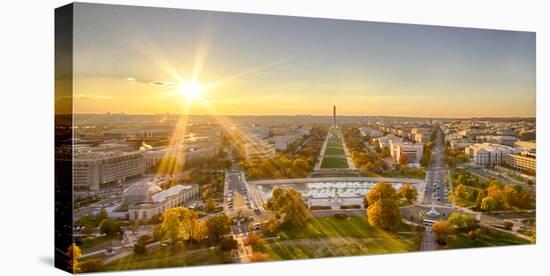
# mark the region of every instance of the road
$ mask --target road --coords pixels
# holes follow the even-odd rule
[[[258,214],[261,212],[258,200],[255,196],[251,196],[252,193],[247,184],[243,172],[239,170],[230,170],[226,172],[224,191],[224,209],[227,213],[235,215],[240,215],[238,214],[247,215]]]
[[[432,205],[432,201],[436,205],[445,205],[449,202],[448,198],[447,187],[445,182],[447,171],[444,157],[444,146],[442,133],[439,127],[436,127],[436,133],[435,145],[432,150],[432,154],[429,166],[426,170],[426,190],[423,203],[424,204]]]
[[[437,237],[432,231],[430,226],[426,226],[426,230],[423,238],[420,250],[423,251],[428,251],[437,250],[439,246],[437,242]]]

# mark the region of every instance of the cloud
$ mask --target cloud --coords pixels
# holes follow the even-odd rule
[[[151,85],[157,87],[171,87],[175,86],[175,83],[167,81],[160,81],[156,80],[158,81],[152,81],[148,83]]]
[[[79,95],[74,95],[74,99],[81,100],[111,100],[112,98],[112,97],[104,95],[90,94],[81,94]]]

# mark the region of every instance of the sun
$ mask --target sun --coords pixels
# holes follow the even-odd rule
[[[203,91],[204,91],[203,87],[200,84],[196,83],[183,83],[180,88],[180,93],[189,98],[196,98],[201,96]]]

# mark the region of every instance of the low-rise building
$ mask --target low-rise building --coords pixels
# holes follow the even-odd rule
[[[116,182],[123,182],[126,178],[143,174],[145,171],[145,161],[140,152],[81,152],[74,155],[73,177],[75,188],[94,190],[99,190],[101,185]]]
[[[181,185],[179,184],[171,187],[165,190],[160,189],[154,182],[147,182],[133,184],[123,192],[124,203],[128,205],[128,217],[130,221],[139,220],[147,220],[158,214],[162,214],[165,210],[183,205],[199,197],[199,187],[197,184]]]
[[[422,157],[423,151],[423,143],[399,142],[390,142],[391,147],[390,148],[391,155],[395,162],[399,163],[402,157],[402,156],[406,156],[408,163],[414,164],[419,163]]]
[[[270,129],[266,127],[260,126],[253,126],[249,127],[241,127],[240,130],[245,137],[243,137],[247,140],[257,141],[258,140],[262,140],[269,137],[269,133]]]
[[[480,167],[491,167],[503,163],[506,155],[511,154],[519,153],[518,149],[508,146],[504,145],[487,143],[478,143],[465,148],[465,152],[466,156],[472,158],[475,166]]]
[[[380,148],[382,148],[386,147],[390,148],[390,142],[395,142],[393,143],[399,142],[403,142],[403,138],[397,136],[393,134],[392,134],[385,135],[387,136],[376,138],[375,142],[376,141],[378,143]]]
[[[515,169],[522,171],[527,171],[536,172],[536,154],[531,152],[520,152],[522,153],[513,154],[509,154],[505,156],[504,161],[505,164],[514,168]]]
[[[514,144],[517,140],[514,136],[507,136],[491,135],[488,135],[484,136],[478,136],[476,140],[479,142],[485,142],[510,146],[513,146]]]
[[[362,127],[360,128],[359,129],[362,137],[378,138],[384,136],[383,132],[381,131],[365,127]]]
[[[159,163],[164,158],[174,158],[178,164],[182,165],[202,162],[210,160],[218,155],[220,147],[215,143],[210,144],[203,142],[192,144],[183,144],[163,147],[159,147],[147,149],[143,148],[141,152],[144,158],[147,169],[153,167]]]
[[[536,142],[534,141],[517,141],[514,143],[514,147],[519,148],[526,151],[534,152],[536,149]]]
[[[264,142],[249,142],[244,145],[245,157],[247,162],[255,163],[263,160],[267,160],[275,158],[276,153],[274,145]]]
[[[266,142],[273,143],[275,149],[281,151],[285,151],[288,147],[289,145],[295,141],[296,141],[297,137],[293,135],[286,135],[282,136],[274,136],[266,140],[268,141]]]

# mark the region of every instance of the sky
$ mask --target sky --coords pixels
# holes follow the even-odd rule
[[[138,114],[173,113],[232,115],[293,115],[297,114],[330,115],[334,104],[341,115],[372,115],[438,117],[535,117],[535,33],[524,32],[444,27],[342,20],[231,13],[77,3],[75,8],[74,51],[74,113],[120,113]]]

